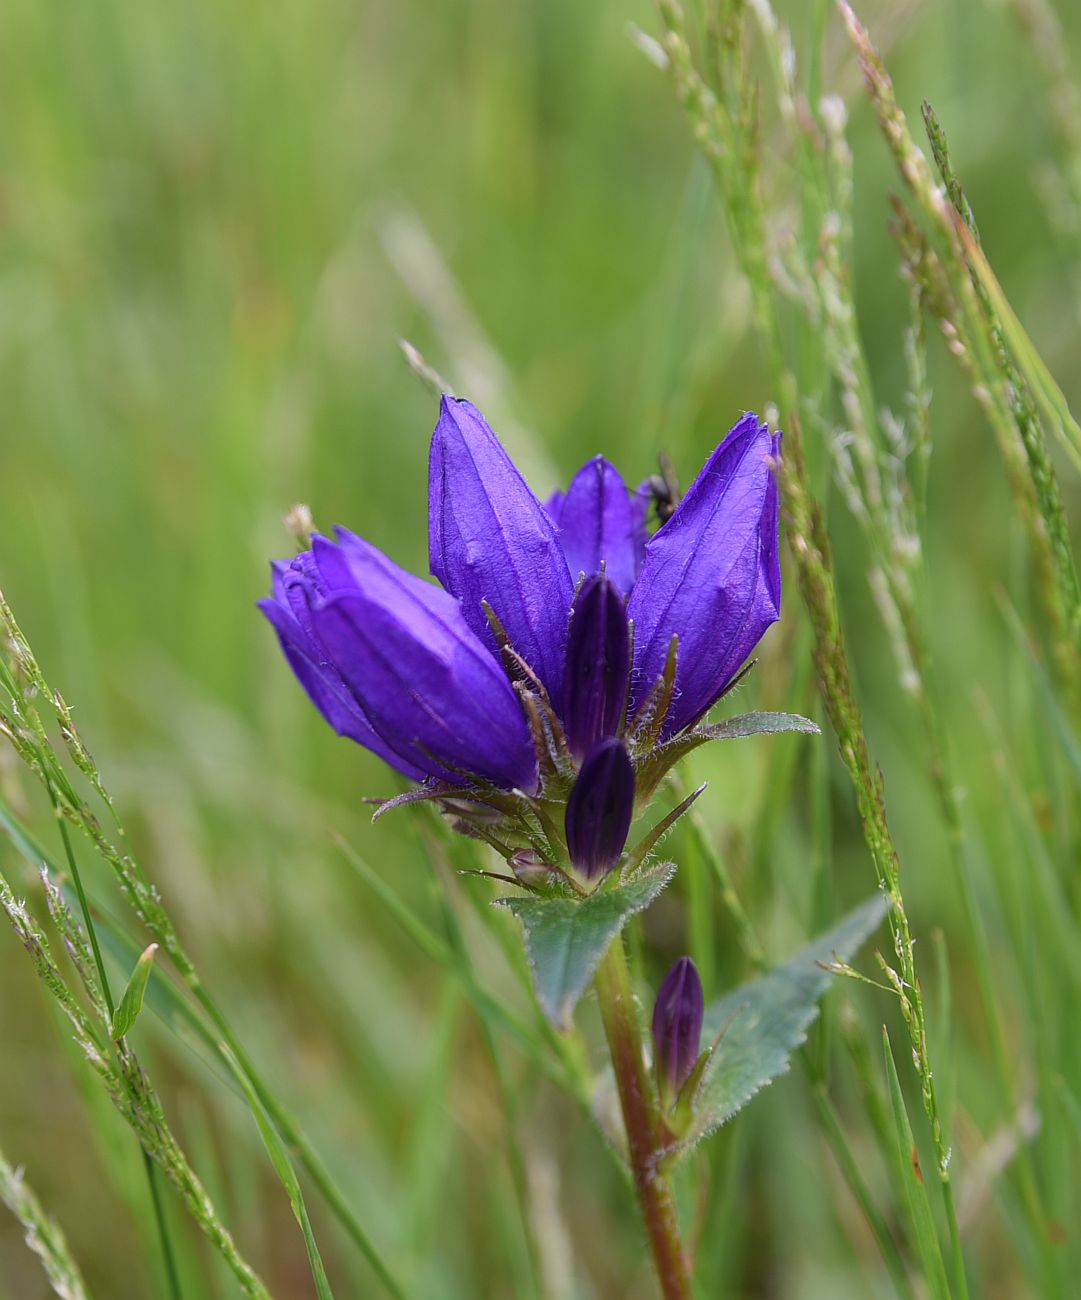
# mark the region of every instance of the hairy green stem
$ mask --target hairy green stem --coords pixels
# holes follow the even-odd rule
[[[596,987],[624,1119],[632,1175],[662,1293],[666,1300],[690,1300],[692,1292],[689,1262],[681,1241],[674,1199],[669,1179],[659,1170],[659,1159],[664,1145],[663,1128],[653,1084],[646,1065],[640,1025],[636,1011],[626,957],[620,938],[612,944],[597,972]]]

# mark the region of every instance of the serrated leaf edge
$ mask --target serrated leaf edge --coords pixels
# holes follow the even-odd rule
[[[575,1006],[587,989],[594,973],[610,944],[619,937],[629,920],[650,905],[671,880],[677,869],[675,863],[667,862],[637,873],[634,879],[606,893],[618,893],[650,883],[657,885],[654,890],[645,894],[641,901],[620,915],[617,926],[604,946],[598,949],[595,959],[590,962],[585,981],[580,992],[572,997],[565,997],[557,1008],[547,1008],[537,989],[536,965],[532,948],[530,931],[514,907],[515,903],[539,901],[532,898],[505,895],[493,900],[493,906],[502,906],[511,912],[522,929],[526,956],[533,982],[534,994],[543,1013],[557,1029],[565,1030],[569,1027]],[[582,903],[574,906],[588,906],[589,898]]]

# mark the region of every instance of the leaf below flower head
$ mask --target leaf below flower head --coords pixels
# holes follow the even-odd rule
[[[573,1010],[609,946],[633,915],[643,910],[655,900],[676,871],[674,864],[664,863],[644,872],[629,884],[600,890],[581,901],[562,898],[504,897],[494,901],[510,910],[522,925],[536,995],[542,1010],[556,1028],[568,1028]]]
[[[718,1039],[704,1066],[701,1058],[689,1077],[679,1101],[680,1111],[689,1092],[692,1113],[666,1158],[678,1158],[744,1106],[763,1088],[787,1069],[790,1056],[804,1040],[807,1027],[818,1013],[817,1004],[833,977],[820,963],[830,963],[836,955],[848,959],[869,938],[889,908],[885,896],[873,896],[785,963],[761,977],[734,990],[706,1007],[700,1042],[706,1046]],[[627,1158],[626,1136],[614,1077],[610,1069],[601,1074],[594,1099],[594,1114],[615,1150]]]

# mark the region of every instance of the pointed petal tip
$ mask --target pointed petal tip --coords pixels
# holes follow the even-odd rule
[[[496,649],[482,602],[487,601],[498,616],[514,649],[540,678],[558,709],[568,617],[574,589],[553,522],[479,411],[464,399],[452,399],[441,408],[441,418],[433,435],[429,465],[429,560],[431,572],[461,605],[467,623],[490,650]]]
[[[349,532],[340,525],[334,525],[332,529],[334,536],[329,536],[321,532],[312,533],[310,544],[310,550],[313,557],[317,557],[319,553],[325,553],[329,550],[336,552],[342,539],[342,534]]]
[[[479,410],[473,403],[466,398],[452,393],[441,392],[439,404],[440,415],[454,420],[459,410],[465,410],[473,413],[483,419]]]
[[[466,434],[462,424],[466,421],[479,426],[482,433],[494,439],[495,436],[488,422],[479,408],[466,398],[444,393],[440,395],[439,416],[433,436],[448,432],[445,427],[448,421],[460,434]]]
[[[636,515],[629,490],[617,468],[601,454],[585,462],[572,478],[560,507],[559,518],[559,540],[572,576],[583,572],[587,577],[600,571],[602,562],[622,592],[628,592],[633,585],[639,568],[641,520]]]

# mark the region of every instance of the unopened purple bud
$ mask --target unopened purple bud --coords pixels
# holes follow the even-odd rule
[[[634,770],[626,750],[618,739],[608,738],[596,745],[586,758],[568,797],[565,820],[567,844],[572,864],[590,880],[604,875],[616,864],[623,850],[632,820],[635,792]]]
[[[657,995],[652,1021],[652,1032],[655,1068],[663,1102],[668,1105],[675,1098],[691,1073],[699,1054],[704,1007],[702,985],[694,962],[686,955],[675,963],[664,978]]]
[[[566,739],[571,752],[581,759],[603,738],[615,735],[619,728],[627,693],[630,667],[629,633],[624,598],[615,583],[603,572],[589,578],[579,590],[573,606],[567,646],[563,695]]]

